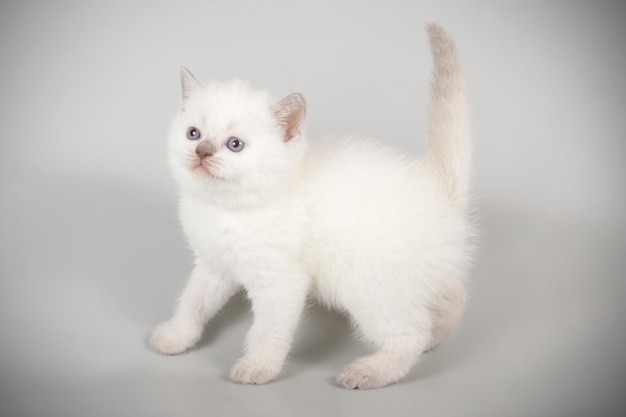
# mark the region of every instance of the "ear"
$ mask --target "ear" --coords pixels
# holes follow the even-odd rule
[[[195,91],[202,88],[202,85],[186,67],[180,65],[179,69],[181,81],[182,97],[183,104],[187,101],[191,94]]]
[[[306,114],[306,104],[304,98],[298,93],[293,93],[284,98],[272,107],[272,111],[278,123],[284,130],[284,141],[286,142],[300,135],[303,131]]]

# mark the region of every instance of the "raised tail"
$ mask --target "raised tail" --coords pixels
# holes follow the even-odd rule
[[[471,163],[471,149],[469,127],[469,120],[464,83],[460,60],[453,40],[443,27],[431,22],[427,27],[434,65],[431,87],[431,109],[428,134],[429,138],[429,162],[432,166],[434,173],[444,192],[451,202],[465,207],[468,203],[469,195]]]

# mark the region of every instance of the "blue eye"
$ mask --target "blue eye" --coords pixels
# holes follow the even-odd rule
[[[194,127],[190,127],[187,132],[187,138],[191,140],[198,140],[201,136],[201,134],[199,130],[198,129]]]
[[[226,144],[229,150],[233,151],[234,152],[239,152],[244,148],[245,144],[243,141],[236,137],[230,137]]]

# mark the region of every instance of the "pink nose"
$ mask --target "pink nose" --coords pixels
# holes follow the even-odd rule
[[[215,153],[215,149],[214,147],[210,142],[206,141],[202,141],[197,147],[195,152],[201,160],[205,158],[205,157],[209,157],[213,155]]]

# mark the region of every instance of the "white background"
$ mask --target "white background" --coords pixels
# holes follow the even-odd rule
[[[188,416],[304,416],[323,415],[402,416],[616,416],[624,414],[625,357],[626,233],[626,81],[626,7],[618,2],[386,1],[316,1],[88,2],[2,2],[0,14],[0,415],[21,416]],[[192,265],[176,219],[176,189],[166,166],[165,136],[179,99],[178,64],[185,64],[202,80],[242,78],[281,97],[298,90],[309,104],[308,132],[311,138],[328,133],[371,135],[412,152],[424,151],[431,61],[423,28],[427,21],[441,22],[455,38],[464,62],[471,107],[476,158],[475,190],[483,244],[472,273],[471,300],[461,329],[437,351],[427,355],[402,384],[376,391],[345,391],[332,382],[341,366],[367,350],[352,338],[346,321],[335,313],[312,309],[303,320],[288,368],[277,382],[262,387],[240,386],[227,381],[229,367],[239,355],[249,320],[246,300],[235,299],[209,327],[199,347],[177,358],[152,353],[146,342],[151,328],[168,317]]]

